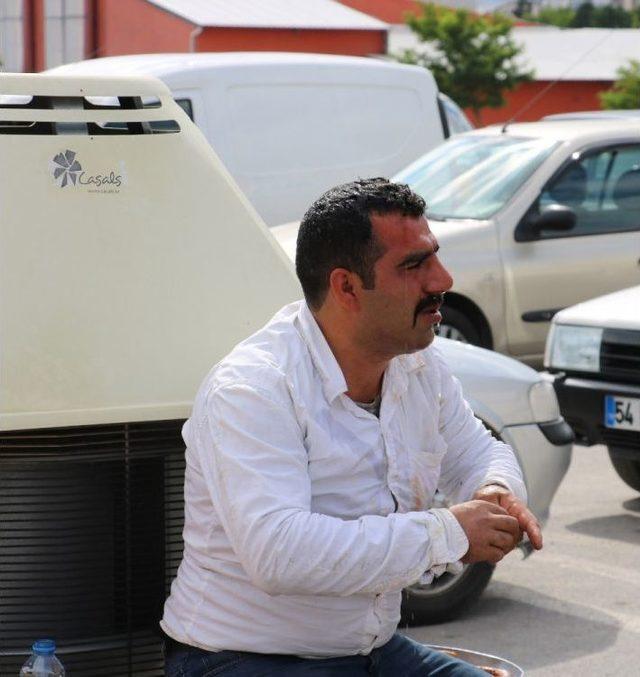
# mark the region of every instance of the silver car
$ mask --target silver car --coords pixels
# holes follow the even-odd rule
[[[442,247],[440,257],[454,277],[454,287],[444,304],[443,334],[505,353],[539,366],[550,321],[557,310],[640,282],[638,259],[640,252],[640,117],[631,118],[546,121],[489,127],[453,137],[393,177],[408,184],[426,199],[428,220]]]

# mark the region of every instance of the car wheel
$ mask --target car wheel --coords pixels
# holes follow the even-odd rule
[[[438,330],[438,334],[443,337],[483,347],[485,347],[481,338],[480,332],[471,320],[459,310],[444,305],[441,309],[442,319]]]
[[[460,574],[444,574],[428,586],[416,584],[403,590],[402,611],[402,623],[410,626],[435,624],[451,620],[467,610],[480,596],[490,581],[495,566],[484,561],[472,564],[466,565]]]
[[[614,468],[619,476],[625,483],[636,491],[640,491],[640,462],[636,461],[616,455],[615,452],[609,449],[610,458]]]

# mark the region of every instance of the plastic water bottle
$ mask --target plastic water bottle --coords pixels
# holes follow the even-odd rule
[[[62,664],[55,655],[56,646],[54,641],[50,639],[41,639],[34,642],[31,655],[21,668],[20,677],[65,677],[65,671]]]

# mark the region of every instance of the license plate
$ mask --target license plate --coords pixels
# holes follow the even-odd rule
[[[640,399],[634,398],[628,398],[611,395],[605,395],[604,425],[609,428],[624,429],[629,430],[640,431]]]

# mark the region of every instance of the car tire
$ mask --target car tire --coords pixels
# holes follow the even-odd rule
[[[484,561],[465,566],[463,571],[459,574],[444,574],[428,586],[414,585],[403,590],[401,623],[408,626],[436,624],[451,620],[459,616],[473,605],[478,599],[490,581],[495,566]]]
[[[637,491],[640,491],[640,461],[637,461],[617,455],[613,450],[609,449],[609,454],[613,467],[621,479],[630,487]]]
[[[473,322],[462,312],[454,308],[445,305],[441,307],[442,320],[438,330],[438,334],[443,337],[482,347],[486,347],[482,340],[481,333]]]

